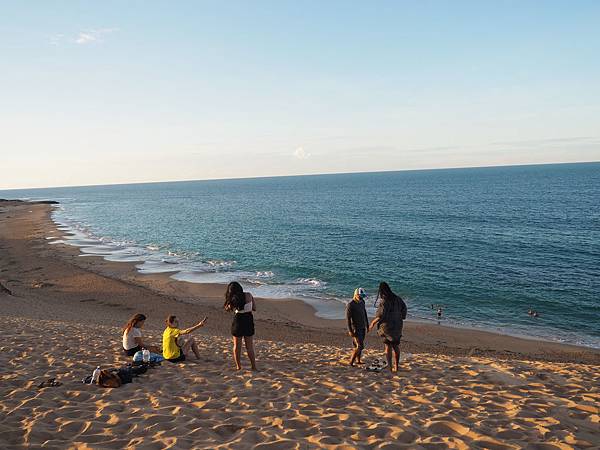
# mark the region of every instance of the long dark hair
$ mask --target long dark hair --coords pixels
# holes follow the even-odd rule
[[[146,320],[146,316],[143,314],[139,313],[132,316],[123,328],[124,333],[129,333],[133,327],[134,327],[140,322]]]
[[[384,302],[392,300],[396,298],[396,296],[392,291],[388,283],[386,282],[381,282],[379,286],[378,295],[379,298]]]
[[[380,282],[378,293],[374,305],[376,308],[378,300],[381,300],[381,304],[388,304],[393,301],[401,298],[395,294],[394,294],[387,282]]]
[[[233,281],[228,284],[227,289],[225,294],[225,298],[224,309],[228,311],[237,310],[243,309],[246,302],[245,295],[242,286],[237,282]]]

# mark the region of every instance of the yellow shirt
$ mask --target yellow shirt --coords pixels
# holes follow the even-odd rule
[[[181,331],[180,329],[172,327],[168,327],[164,330],[163,335],[162,345],[163,351],[163,357],[166,359],[174,359],[179,357],[181,353],[180,349],[176,342],[177,337],[180,335]]]

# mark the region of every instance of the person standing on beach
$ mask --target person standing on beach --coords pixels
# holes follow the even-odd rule
[[[354,366],[355,361],[358,364],[363,364],[361,359],[366,333],[369,323],[364,300],[367,296],[363,288],[357,288],[354,292],[353,299],[349,301],[346,307],[346,316],[349,335],[353,338],[354,349],[350,361],[350,365]]]
[[[397,372],[400,358],[400,351],[399,347],[403,326],[403,322],[406,318],[407,314],[407,307],[404,301],[400,297],[393,293],[390,287],[386,282],[381,282],[379,288],[378,297],[381,301],[374,318],[370,325],[369,332],[376,326],[378,335],[382,338],[385,348],[387,363],[391,373]],[[395,362],[394,367],[392,367],[392,351],[395,356]]]
[[[254,298],[251,293],[245,293],[241,285],[237,282],[230,282],[226,291],[225,297],[224,310],[234,312],[231,328],[231,332],[233,339],[233,353],[236,370],[241,370],[241,357],[242,339],[246,348],[247,355],[251,364],[252,370],[257,370],[255,358],[255,352],[253,338],[255,331],[252,311],[256,311],[256,306]]]
[[[169,315],[166,320],[166,327],[163,333],[163,357],[170,362],[174,363],[183,362],[189,354],[191,349],[197,358],[195,359],[200,359],[199,351],[196,343],[193,337],[183,338],[183,336],[191,333],[204,325],[206,318],[189,328],[185,329],[179,329],[179,321],[175,315]]]

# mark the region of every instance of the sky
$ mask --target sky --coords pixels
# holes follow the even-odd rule
[[[0,1],[0,189],[263,176],[590,161],[600,161],[600,1],[588,1],[322,1],[161,1]]]

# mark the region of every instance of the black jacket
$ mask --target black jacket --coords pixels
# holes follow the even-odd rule
[[[352,334],[358,330],[367,330],[369,323],[364,300],[356,301],[352,300],[347,304],[346,311],[346,315],[347,321],[348,329]]]

